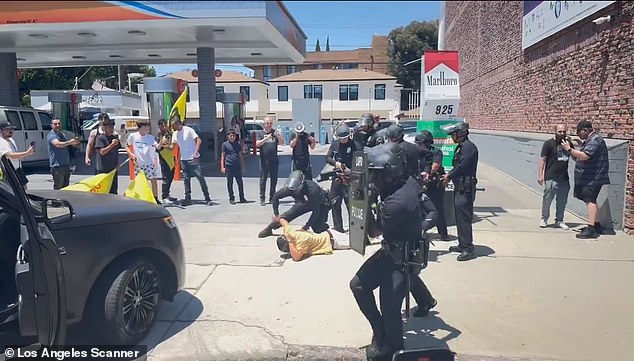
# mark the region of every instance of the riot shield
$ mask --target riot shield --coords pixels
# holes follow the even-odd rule
[[[350,204],[349,221],[349,228],[350,248],[362,255],[365,255],[366,240],[368,237],[368,214],[369,210],[368,187],[368,168],[367,153],[360,151],[353,152],[353,161],[350,176],[349,199]]]

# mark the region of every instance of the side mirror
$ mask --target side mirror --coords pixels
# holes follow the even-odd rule
[[[42,212],[44,220],[48,221],[52,223],[62,223],[69,222],[73,217],[73,210],[69,202],[64,200],[54,199],[44,199],[43,202]]]

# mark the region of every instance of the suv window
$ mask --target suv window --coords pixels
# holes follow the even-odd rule
[[[263,128],[261,125],[257,124],[250,123],[246,123],[245,125],[245,129],[249,131],[259,130],[263,130]]]
[[[21,122],[17,111],[12,111],[6,110],[5,113],[7,119],[10,124],[15,127],[16,130],[21,130],[22,128]]]
[[[51,130],[51,122],[52,118],[50,114],[46,113],[39,112],[39,117],[42,128],[42,130]]]
[[[29,112],[21,111],[20,114],[22,118],[24,125],[24,129],[27,130],[38,130],[38,126],[34,115],[32,112]]]

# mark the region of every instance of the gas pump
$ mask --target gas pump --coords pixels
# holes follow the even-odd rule
[[[181,89],[184,84],[176,79],[168,77],[147,77],[143,79],[143,89],[147,96],[148,110],[148,115],[151,125],[151,133],[154,134],[158,131],[158,119],[168,119],[171,110],[175,101],[180,93],[179,86]]]

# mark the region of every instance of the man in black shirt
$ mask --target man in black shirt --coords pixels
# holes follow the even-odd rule
[[[446,241],[450,240],[447,229],[446,222],[444,216],[444,206],[445,188],[440,182],[440,177],[446,173],[442,165],[443,157],[443,151],[433,146],[434,140],[431,132],[426,130],[416,135],[415,140],[419,147],[419,170],[422,183],[426,193],[429,197],[438,211],[438,217],[435,225],[441,240]]]
[[[311,179],[313,178],[309,155],[309,148],[314,149],[316,145],[315,139],[304,131],[305,127],[303,123],[298,122],[295,129],[295,133],[291,134],[290,146],[292,149],[292,170],[299,170],[304,174],[306,178]]]
[[[108,173],[118,167],[118,151],[121,147],[118,135],[114,135],[114,128],[115,124],[114,120],[107,119],[103,121],[103,127],[104,133],[97,135],[94,146],[96,150],[96,165],[95,169],[97,174],[104,173]],[[114,194],[118,194],[118,178],[116,171],[109,193]]]
[[[366,357],[370,360],[386,359],[395,352],[403,348],[403,327],[401,315],[401,306],[406,295],[405,274],[408,257],[405,252],[407,245],[420,241],[422,229],[422,213],[420,203],[410,201],[418,197],[416,186],[410,181],[406,169],[406,158],[403,149],[392,142],[371,148],[368,152],[368,177],[373,189],[380,196],[380,208],[376,220],[371,212],[369,215],[369,236],[383,235],[382,247],[364,263],[350,282],[350,287],[360,309],[369,322],[373,332],[372,343],[366,350]],[[381,313],[377,308],[373,292],[379,286]],[[416,282],[417,276],[411,281]]]
[[[570,189],[569,176],[568,172],[569,156],[568,152],[561,146],[562,142],[567,142],[574,148],[571,141],[566,136],[566,125],[560,124],[556,126],[555,137],[548,140],[544,143],[542,148],[539,169],[538,183],[544,186],[544,190],[542,202],[542,216],[540,222],[540,227],[543,228],[547,227],[552,202],[556,197],[556,203],[555,226],[564,229],[570,229],[563,221],[568,196]]]
[[[221,172],[227,176],[227,187],[230,204],[235,204],[235,197],[233,189],[233,179],[235,178],[238,188],[240,203],[245,203],[249,202],[245,198],[242,176],[242,172],[246,170],[245,164],[241,150],[241,146],[237,139],[237,133],[232,129],[228,131],[228,140],[222,144],[221,155]]]
[[[305,179],[304,174],[300,171],[293,171],[289,176],[283,188],[276,192],[272,198],[272,204],[274,215],[279,217],[279,200],[288,197],[293,197],[295,200],[295,204],[280,216],[290,222],[305,213],[312,212],[310,218],[301,229],[307,231],[310,227],[316,233],[320,233],[327,230],[329,227],[327,223],[328,215],[331,205],[327,192],[311,179]],[[279,228],[280,224],[276,222],[272,222],[259,233],[258,237],[263,238],[272,235],[272,230]]]
[[[342,124],[336,128],[336,139],[331,144],[326,157],[326,163],[334,167],[336,171],[344,173],[346,169],[351,169],[352,165],[352,158],[353,154],[357,149],[355,143],[350,139],[351,132],[349,126]],[[349,212],[349,187],[342,177],[337,177],[331,183],[330,191],[332,202],[332,213],[334,230],[344,233],[341,206],[343,200]]]
[[[260,202],[261,206],[265,205],[265,198],[266,182],[270,174],[270,179],[269,202],[271,200],[276,191],[276,187],[278,178],[279,161],[278,154],[278,145],[284,145],[284,140],[281,134],[272,128],[273,124],[273,117],[267,116],[263,122],[264,133],[258,132],[256,138],[256,146],[259,150],[260,154],[260,163],[261,167],[260,172]]]
[[[442,176],[441,181],[443,186],[447,185],[450,180],[454,185],[454,202],[455,214],[459,246],[450,246],[449,251],[460,253],[457,258],[458,261],[465,261],[475,258],[475,250],[473,244],[472,226],[473,214],[473,205],[475,200],[475,196],[477,180],[476,176],[478,159],[478,148],[468,139],[469,127],[465,121],[457,124],[449,126],[445,131],[452,136],[453,142],[459,144],[456,148],[452,161],[453,168],[449,173]]]

